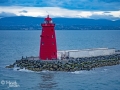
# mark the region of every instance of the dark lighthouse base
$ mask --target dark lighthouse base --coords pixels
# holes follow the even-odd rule
[[[19,67],[21,69],[25,68],[26,69],[33,71],[41,71],[45,70],[54,71],[71,71],[86,70],[93,70],[91,69],[99,67],[108,66],[116,65],[120,64],[120,54],[113,54],[115,55],[99,56],[95,57],[79,58],[73,59],[57,60],[44,60],[46,61],[39,60],[35,60],[36,59],[33,57],[29,57],[23,58],[20,60],[16,60],[16,62],[11,65],[7,66],[6,67],[6,68],[10,68]],[[35,59],[33,60],[31,59]]]

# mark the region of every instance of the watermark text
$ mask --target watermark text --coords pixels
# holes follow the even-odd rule
[[[8,88],[13,87],[20,87],[20,85],[15,81],[5,80],[1,80],[1,84],[4,85],[8,85]]]

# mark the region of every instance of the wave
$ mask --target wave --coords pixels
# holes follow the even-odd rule
[[[82,74],[86,71],[75,71],[73,72],[70,73],[77,74]]]
[[[70,73],[75,74],[95,74],[96,73],[95,70],[85,71],[87,70],[82,70],[80,71],[75,71]]]
[[[18,67],[14,67],[13,70],[16,71],[27,72],[35,72],[24,68],[22,69],[21,69]]]
[[[104,71],[107,71],[109,69],[104,69]]]
[[[80,71],[75,71],[70,73],[75,74],[93,74],[103,72],[107,72],[109,70],[105,68],[101,70],[100,69],[99,67],[98,69],[96,69],[88,71],[84,70]]]
[[[108,69],[104,69],[102,70],[100,71],[102,72],[108,72]]]
[[[14,67],[13,70],[15,71],[28,72],[33,72],[40,73],[43,72],[41,73],[51,72],[49,70],[37,71],[33,71],[26,69],[25,68],[21,69],[18,67]]]

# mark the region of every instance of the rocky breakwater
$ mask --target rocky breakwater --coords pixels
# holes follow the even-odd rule
[[[80,58],[71,58],[63,60],[44,60],[46,61],[38,60],[30,60],[27,58],[23,58],[20,60],[16,60],[16,62],[8,66],[6,66],[6,68],[10,68],[19,67],[21,69],[25,68],[26,69],[34,71],[40,71],[44,70],[55,71],[69,71],[84,70],[93,70],[91,69],[99,67],[108,66],[116,65],[120,64],[120,54],[113,54],[115,55],[101,56],[94,57]]]

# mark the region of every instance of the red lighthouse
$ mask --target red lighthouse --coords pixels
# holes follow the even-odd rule
[[[45,17],[44,23],[41,24],[42,28],[42,31],[40,36],[41,38],[40,47],[39,58],[42,60],[48,60],[57,59],[57,52],[56,39],[55,30],[54,29],[55,25],[52,21],[52,20],[49,16],[49,14],[46,19]]]

